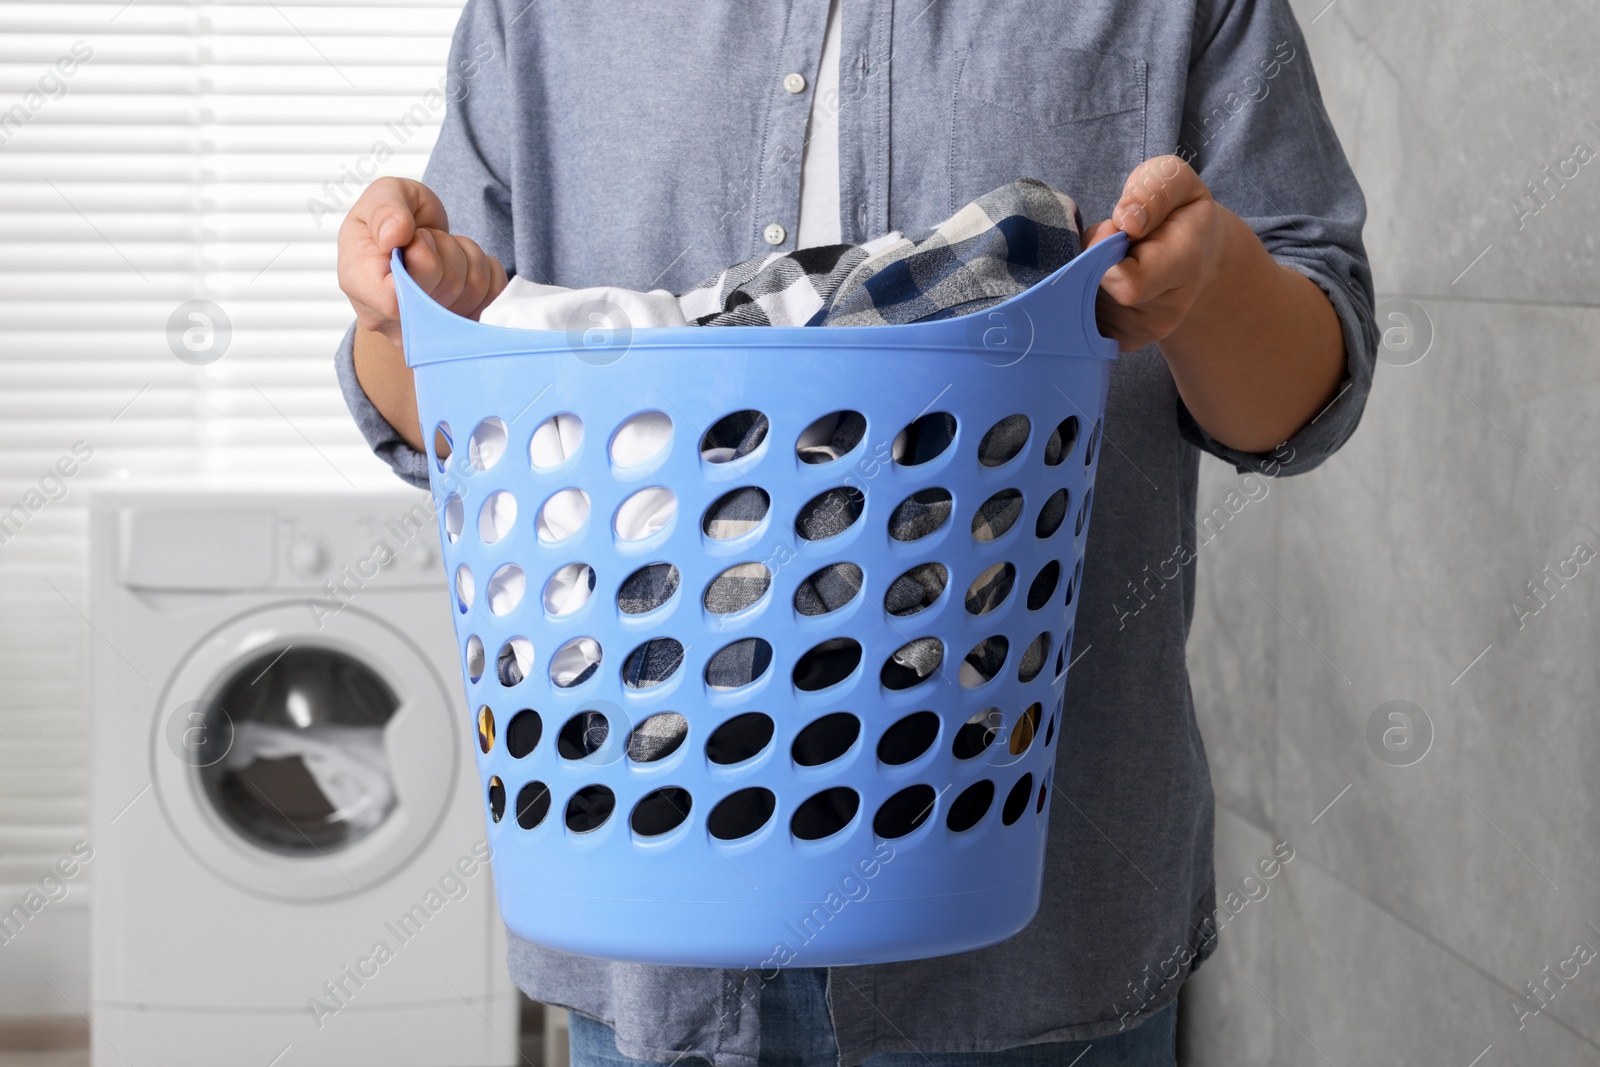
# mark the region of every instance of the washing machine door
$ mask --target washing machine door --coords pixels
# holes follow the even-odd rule
[[[315,622],[303,602],[271,606],[238,617],[203,640],[183,662],[165,689],[151,740],[152,774],[163,809],[182,842],[202,864],[241,889],[277,899],[329,899],[358,893],[386,879],[425,845],[438,826],[457,787],[461,756],[453,723],[455,702],[421,650],[385,622],[351,607]]]

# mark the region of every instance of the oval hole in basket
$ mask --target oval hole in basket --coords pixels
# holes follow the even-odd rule
[[[581,760],[600,750],[608,739],[610,731],[609,719],[601,712],[596,710],[584,710],[570,717],[557,734],[556,745],[558,755],[565,760]]]
[[[480,751],[486,754],[492,750],[496,738],[494,713],[488,705],[480,707],[477,719],[477,738]]]
[[[688,733],[688,720],[677,712],[662,712],[650,716],[636,725],[630,733],[627,741],[626,752],[628,759],[637,763],[649,763],[664,759],[680,748]]]
[[[1031,772],[1025,774],[1015,784],[1008,794],[1002,809],[1002,823],[1008,826],[1014,824],[1025,812],[1031,799],[1033,777]]]
[[[498,776],[491,776],[488,783],[487,792],[490,812],[493,822],[498,823],[502,818],[504,813],[506,796],[504,784]]]
[[[591,510],[591,502],[587,492],[575,487],[569,487],[560,490],[551,496],[541,507],[536,519],[538,541],[548,544],[561,542],[579,532],[589,518]]]
[[[821,840],[837,833],[850,823],[859,809],[860,797],[853,789],[841,786],[821,791],[804,801],[796,810],[791,820],[791,832],[797,838],[803,840]]]
[[[493,467],[506,452],[507,430],[505,422],[497,417],[488,417],[476,426],[469,438],[468,460],[471,467],[477,471],[485,471]]]
[[[590,598],[596,585],[596,573],[587,563],[575,562],[566,564],[556,570],[546,582],[542,594],[542,603],[545,611],[557,617],[577,612]]]
[[[970,650],[964,658],[959,673],[959,680],[963,687],[972,688],[986,684],[998,674],[1010,649],[1008,639],[1000,634],[982,640]]]
[[[1000,734],[1003,727],[1003,715],[999,708],[991,707],[973,714],[957,731],[952,746],[953,755],[958,759],[971,759],[987,750]]]
[[[592,637],[578,637],[570,640],[562,645],[551,658],[549,672],[552,684],[559,688],[570,688],[579,685],[593,677],[602,661],[603,653],[600,644]]]
[[[769,430],[767,415],[753,408],[726,414],[709,428],[703,436],[700,445],[700,455],[704,461],[714,464],[727,463],[754,453],[765,441]]]
[[[517,504],[515,497],[509,491],[501,490],[493,493],[486,499],[479,513],[478,526],[480,539],[486,544],[494,544],[511,532],[516,520]]]
[[[681,574],[671,563],[659,562],[647,565],[635,571],[622,583],[617,596],[618,608],[624,615],[640,615],[657,609],[668,603],[677,592],[681,583]]]
[[[892,443],[891,454],[895,463],[905,466],[915,466],[932,460],[944,452],[953,441],[957,427],[957,419],[947,412],[936,412],[923,415],[900,431]]]
[[[1027,751],[1036,735],[1041,717],[1042,705],[1036,701],[1027,707],[1018,717],[1011,732],[1008,744],[1011,755],[1021,755]]]
[[[919,828],[933,811],[938,795],[930,784],[917,784],[903,789],[892,795],[880,806],[873,820],[873,832],[881,838],[894,839],[906,836]]]
[[[528,676],[534,657],[533,645],[527,637],[517,636],[510,639],[502,645],[497,655],[496,666],[496,675],[501,685],[508,687],[515,686]]]
[[[1030,586],[1026,602],[1029,610],[1039,610],[1048,603],[1059,581],[1061,569],[1059,561],[1051,560],[1038,572]],[[1070,591],[1067,601],[1070,602]]]
[[[762,638],[743,638],[722,648],[712,656],[705,670],[705,678],[707,686],[719,690],[732,690],[751,684],[763,676],[770,667],[772,658],[772,646]]]
[[[863,570],[855,563],[842,562],[827,565],[807,577],[796,590],[794,604],[796,611],[805,616],[820,616],[843,608],[859,594],[864,578]]]
[[[1001,419],[986,431],[978,446],[978,460],[984,467],[998,467],[1015,458],[1025,446],[1032,426],[1027,416],[1018,413]]]
[[[464,530],[464,504],[459,494],[451,493],[446,499],[444,511],[444,524],[446,536],[449,543],[453,544],[458,542]]]
[[[466,672],[469,682],[475,684],[482,678],[485,668],[485,651],[481,639],[476,635],[469,635],[465,648]]]
[[[899,648],[884,664],[880,672],[880,681],[885,688],[896,691],[910,688],[926,680],[938,671],[944,655],[944,645],[937,637],[921,637],[908,642]]]
[[[604,785],[592,784],[579,789],[569,800],[566,810],[565,822],[569,830],[576,833],[587,833],[599,828],[608,820],[615,808],[615,796],[612,790]]]
[[[843,410],[826,415],[814,421],[801,433],[796,445],[796,452],[801,461],[810,464],[822,464],[838,459],[852,451],[861,443],[866,431],[866,420],[860,413],[852,410]]]
[[[1056,466],[1062,463],[1070,453],[1077,439],[1079,428],[1079,421],[1077,415],[1070,415],[1057,425],[1048,439],[1044,451],[1043,459],[1046,466]]]
[[[609,451],[612,462],[616,467],[625,469],[640,466],[659,456],[670,444],[673,431],[672,419],[662,411],[646,411],[632,416],[619,425],[611,439]]]
[[[522,709],[515,714],[506,728],[505,737],[506,751],[515,759],[523,759],[536,748],[542,736],[542,719],[534,709]]]
[[[981,504],[972,519],[971,532],[974,539],[981,542],[988,542],[996,540],[1008,532],[1022,514],[1023,500],[1021,492],[1013,487],[996,492]]]
[[[1053,492],[1041,508],[1036,520],[1036,537],[1047,538],[1055,533],[1061,526],[1067,512],[1069,493],[1064,487]]]
[[[706,754],[711,763],[725,766],[741,763],[758,755],[770,744],[775,732],[775,724],[769,716],[759,712],[748,712],[733,717],[716,728],[708,739],[706,745]]]
[[[685,656],[684,647],[680,641],[670,637],[658,637],[646,641],[634,649],[624,661],[622,672],[623,685],[628,689],[639,690],[652,688],[669,680],[681,667]]]
[[[771,790],[761,787],[750,787],[735,792],[726,797],[713,808],[707,820],[707,830],[712,837],[721,840],[737,840],[754,834],[770,820],[776,806],[776,799]]]
[[[912,567],[894,580],[885,594],[884,606],[888,613],[897,617],[911,616],[930,607],[940,599],[948,583],[948,572],[944,565],[936,562],[929,562]]]
[[[720,573],[709,583],[703,596],[704,607],[714,615],[727,615],[748,609],[761,601],[772,585],[772,572],[762,563],[748,562],[731,566]]]
[[[682,787],[663,787],[648,794],[637,803],[630,817],[630,826],[635,833],[642,837],[658,836],[671,831],[683,823],[688,817],[692,804],[691,794]]]
[[[454,586],[458,611],[464,615],[471,610],[475,597],[475,582],[473,574],[469,565],[463,563],[456,568]]]
[[[529,450],[530,465],[537,470],[547,470],[555,468],[575,456],[583,441],[584,427],[582,420],[576,414],[562,413],[549,417],[539,424],[530,439]]]
[[[626,542],[642,541],[665,529],[675,516],[677,509],[677,497],[673,491],[663,486],[652,486],[640,490],[627,497],[618,508],[614,518],[614,531],[619,541]]]
[[[877,749],[878,760],[887,765],[898,766],[911,762],[927,752],[936,742],[940,727],[940,720],[937,714],[928,710],[922,710],[903,717],[888,728],[881,737]]]
[[[847,531],[859,518],[865,506],[865,496],[859,489],[852,487],[840,487],[827,490],[808,501],[796,516],[795,529],[798,536],[806,541],[819,541],[828,539]]]
[[[908,542],[918,540],[935,532],[947,521],[953,508],[952,496],[948,490],[936,486],[917,491],[897,505],[888,519],[888,532],[895,541]]]
[[[551,805],[550,791],[544,782],[530,781],[519,790],[516,800],[515,814],[518,825],[525,830],[531,830],[541,824],[547,815]]]
[[[810,723],[799,732],[791,747],[791,755],[796,764],[805,767],[820,766],[840,758],[852,748],[860,734],[861,722],[854,714],[841,711],[825,715]]]
[[[1081,536],[1087,524],[1092,503],[1093,493],[1093,486],[1086,492],[1078,513],[1075,525],[1075,536]]]
[[[1016,571],[1014,565],[1008,562],[999,562],[988,567],[975,578],[965,594],[965,608],[970,615],[981,616],[998,609],[1009,596],[1015,584]]]
[[[995,791],[992,781],[985,779],[972,784],[960,793],[950,805],[947,815],[947,827],[954,832],[963,832],[970,829],[978,823],[988,811],[992,803]]]
[[[765,518],[770,508],[770,498],[766,491],[756,486],[741,486],[722,495],[708,507],[702,518],[702,532],[712,540],[729,540],[746,534],[756,529]]]
[[[1019,660],[1018,669],[1018,680],[1024,683],[1031,682],[1041,674],[1049,662],[1052,638],[1049,632],[1042,632],[1026,648]]]
[[[436,426],[433,438],[435,463],[437,470],[441,473],[446,472],[448,460],[453,452],[453,440],[452,431],[449,423],[440,421]]]
[[[1101,420],[1097,420],[1085,446],[1084,463],[1086,467],[1093,463],[1101,435]]]
[[[792,675],[795,687],[806,692],[813,692],[836,685],[846,680],[859,666],[862,655],[861,645],[853,639],[841,637],[825,640],[804,653],[797,662]]]
[[[504,564],[492,574],[486,587],[486,598],[491,614],[504,615],[514,610],[522,600],[526,586],[525,574],[517,564]]]

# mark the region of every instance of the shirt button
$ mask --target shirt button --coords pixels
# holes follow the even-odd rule
[[[804,91],[807,85],[806,79],[800,73],[789,73],[784,78],[782,84],[786,91],[792,94],[798,94]]]
[[[764,239],[768,244],[776,246],[782,244],[785,240],[787,235],[785,229],[782,225],[775,223],[771,223],[765,227],[763,234]]]

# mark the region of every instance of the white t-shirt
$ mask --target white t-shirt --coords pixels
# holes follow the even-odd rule
[[[841,15],[838,0],[832,0],[818,74],[814,88],[806,144],[803,150],[799,213],[797,223],[796,248],[841,244],[838,121],[839,108]]]

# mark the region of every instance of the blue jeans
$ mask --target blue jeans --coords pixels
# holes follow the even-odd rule
[[[1115,1067],[1174,1067],[1177,1006],[1174,1002],[1129,1031],[1094,1040],[1033,1044],[992,1053],[878,1053],[863,1061],[860,1067]],[[837,1067],[837,1051],[826,999],[826,969],[783,970],[762,988],[760,1012],[761,1040],[760,1067]],[[570,1067],[662,1067],[654,1063],[627,1057],[618,1052],[612,1027],[574,1012],[570,1018]],[[676,1067],[710,1067],[702,1058],[686,1056],[676,1060]]]

